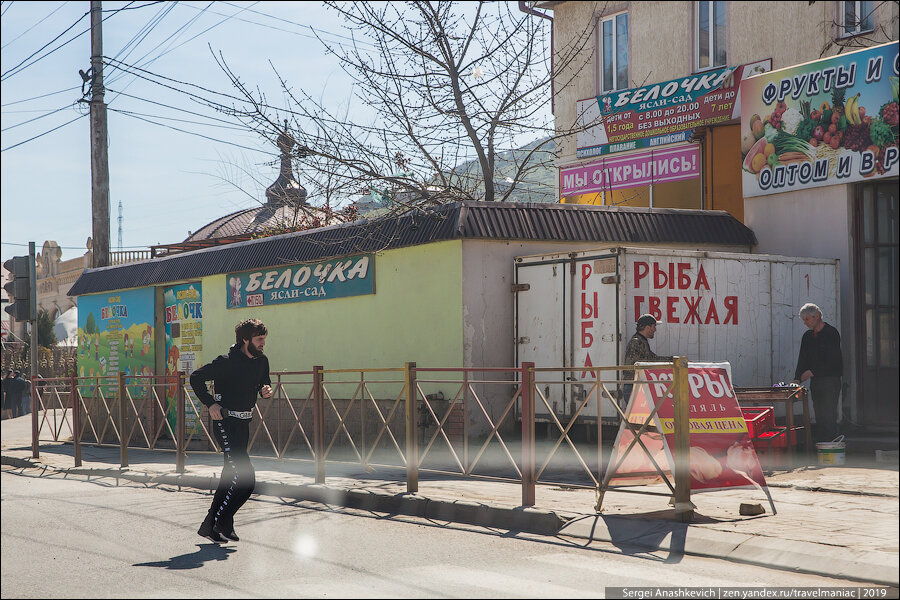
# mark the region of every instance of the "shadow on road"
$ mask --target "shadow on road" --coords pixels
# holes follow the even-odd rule
[[[207,544],[198,544],[199,549],[195,552],[174,556],[167,560],[141,563],[137,563],[132,565],[138,567],[154,567],[165,568],[171,570],[183,570],[199,568],[206,562],[227,560],[230,554],[236,552],[235,548],[234,548],[211,543]]]
[[[663,561],[667,563],[678,563],[683,559],[686,534],[688,526],[682,523],[668,522],[655,520],[651,521],[643,521],[626,517],[619,517],[603,515],[598,515],[591,517],[587,516],[576,520],[589,522],[593,521],[591,528],[591,539],[601,524],[608,531],[611,543],[619,549],[623,554],[630,555],[643,554],[659,550],[668,550],[669,554]],[[560,533],[565,536],[565,528]]]

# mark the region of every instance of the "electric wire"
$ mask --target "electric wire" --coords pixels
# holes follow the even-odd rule
[[[80,86],[74,86],[61,90],[44,94],[21,100],[19,100],[3,104],[0,104],[0,107],[5,107],[23,103],[55,95],[72,91],[80,88]]]
[[[108,110],[129,116],[140,116],[150,118],[160,119],[189,124],[207,127],[214,127],[225,130],[230,130],[243,132],[247,133],[247,128],[235,125],[223,125],[212,123],[205,123],[188,119],[184,119],[168,116],[143,113],[129,110],[114,108]]]
[[[90,11],[86,11],[81,17],[60,34],[15,66],[0,75],[0,81],[5,80],[21,72],[40,61],[50,56],[81,36],[90,31],[90,27],[84,30],[31,62],[27,62],[61,37],[77,25],[86,16],[90,15]],[[104,22],[121,11],[142,8],[159,3],[155,1],[135,7],[130,7],[135,2],[133,0],[124,7],[101,12],[107,12],[110,13],[101,20]]]
[[[247,150],[268,154],[272,154],[259,148],[255,148],[216,138],[199,133],[156,122],[136,114],[112,108],[108,110],[155,125],[190,135],[193,135],[201,138]]]
[[[39,138],[44,136],[70,124],[88,115],[86,114],[82,114],[69,121],[33,137],[20,142],[8,147],[0,149],[0,152],[5,152],[12,149]]]
[[[351,46],[366,46],[370,49],[376,49],[375,45],[367,42],[355,39],[351,37],[319,29],[309,25],[295,22],[258,11],[252,10],[248,8],[245,10],[285,23],[289,23],[296,26],[309,29],[314,34],[307,34],[262,23],[244,18],[237,18],[236,20],[261,27],[312,39],[321,39],[320,34],[333,37],[342,38],[352,42]],[[195,10],[200,10],[200,9],[184,2],[179,4]],[[347,43],[329,40],[330,42],[343,47],[348,45]],[[210,10],[209,13],[221,16],[225,14]],[[237,6],[229,2],[219,2],[222,4],[226,4],[237,8]]]
[[[25,121],[0,129],[0,131],[4,132],[27,124],[49,116],[57,113],[61,111],[72,107],[71,103],[64,106],[52,111]]]
[[[70,2],[67,0],[36,23],[30,27],[25,30],[13,39],[8,41],[1,46],[0,45],[0,49],[6,48],[9,45],[19,39],[26,34],[42,23],[47,19],[67,5]]]
[[[30,63],[26,64],[29,60],[67,33],[81,22],[84,18],[90,14],[90,10],[81,15],[78,19],[62,32],[50,41],[23,60],[15,66],[0,75],[0,81],[5,80],[44,58],[45,58],[79,37],[90,29],[84,30],[80,33],[36,60]]]
[[[114,58],[119,58],[126,51],[125,58],[133,51],[137,48],[137,47],[162,20],[174,8],[175,4],[170,4],[160,9],[119,51]]]

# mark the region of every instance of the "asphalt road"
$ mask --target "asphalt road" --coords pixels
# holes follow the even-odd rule
[[[390,516],[316,504],[252,498],[239,513],[235,524],[242,541],[221,546],[207,542],[195,533],[210,501],[210,494],[167,487],[150,487],[103,478],[90,481],[3,466],[0,490],[2,501],[2,563],[2,598],[301,597],[367,598],[372,597],[511,597],[604,598],[607,586],[846,586],[859,587],[854,583],[708,559],[629,550],[595,542],[585,546],[583,540],[525,535],[403,516]]]

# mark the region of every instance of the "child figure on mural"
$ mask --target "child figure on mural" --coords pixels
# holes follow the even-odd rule
[[[273,391],[270,385],[269,362],[263,351],[266,342],[267,328],[259,319],[248,319],[238,324],[235,329],[236,342],[227,353],[194,371],[190,377],[190,384],[197,397],[209,410],[215,436],[224,456],[224,467],[211,506],[197,533],[215,542],[238,541],[239,537],[234,531],[234,515],[249,498],[255,486],[255,471],[248,455],[249,427],[258,395],[264,398],[272,397]],[[207,382],[213,380],[215,397],[208,391]]]
[[[142,356],[147,355],[150,351],[151,336],[152,330],[149,324],[143,334],[143,345],[141,353]]]

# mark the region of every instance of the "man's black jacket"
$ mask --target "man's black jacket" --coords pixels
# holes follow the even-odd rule
[[[246,356],[238,345],[232,345],[227,355],[221,355],[211,362],[194,371],[189,378],[191,386],[200,401],[208,407],[217,402],[225,409],[237,411],[250,411],[255,405],[257,396],[262,387],[271,384],[268,359],[265,355],[254,358]],[[206,381],[214,381],[215,398],[211,395],[206,385]]]

